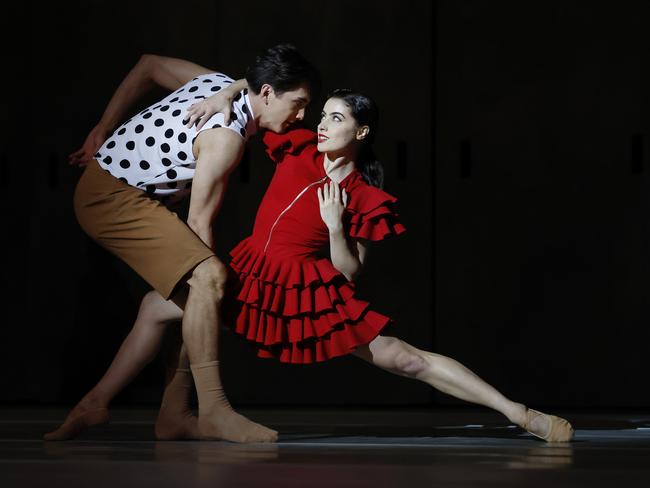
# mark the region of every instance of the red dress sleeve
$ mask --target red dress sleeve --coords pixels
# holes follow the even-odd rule
[[[347,210],[351,214],[349,233],[351,237],[373,241],[379,241],[391,236],[401,235],[406,229],[399,221],[399,216],[393,208],[398,199],[376,187],[365,185],[351,195],[351,200]]]
[[[263,138],[267,153],[272,160],[277,163],[281,162],[287,154],[295,155],[300,153],[303,149],[311,145],[315,145],[317,141],[316,133],[310,130],[299,128],[281,134],[270,131],[266,131]]]

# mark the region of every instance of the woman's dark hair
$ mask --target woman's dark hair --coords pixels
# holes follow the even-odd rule
[[[268,49],[258,56],[252,65],[247,68],[245,76],[250,90],[257,94],[260,92],[262,85],[267,84],[271,85],[275,91],[280,94],[297,88],[304,83],[308,86],[312,99],[315,98],[320,88],[320,76],[318,72],[297,50],[292,44],[279,44]]]
[[[357,167],[363,178],[370,185],[382,188],[384,181],[384,173],[382,165],[377,159],[374,153],[372,145],[374,141],[378,127],[379,114],[377,105],[371,98],[359,92],[354,91],[350,89],[336,89],[329,94],[328,98],[337,98],[344,102],[350,109],[353,116],[359,125],[367,125],[369,128],[369,133],[363,141],[356,163]]]

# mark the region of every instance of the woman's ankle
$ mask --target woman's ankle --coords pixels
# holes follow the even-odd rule
[[[513,402],[511,406],[504,413],[509,420],[518,426],[523,427],[526,425],[527,417],[527,407],[522,404]]]

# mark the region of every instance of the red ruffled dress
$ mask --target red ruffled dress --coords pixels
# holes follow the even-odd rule
[[[330,260],[319,256],[319,252],[329,247],[329,233],[320,215],[317,189],[329,181],[323,166],[323,155],[317,151],[315,132],[297,128],[285,134],[265,133],[264,140],[269,156],[277,163],[275,173],[258,210],[252,235],[241,242],[231,252],[231,266],[239,278],[238,309],[234,330],[254,345],[260,357],[272,357],[282,362],[303,364],[326,360],[349,353],[359,346],[371,342],[392,319],[369,309],[369,304],[355,297],[355,285],[337,270]],[[389,236],[401,234],[404,230],[392,208],[396,198],[366,183],[359,172],[354,171],[339,184],[348,194],[348,204],[344,217],[345,229],[352,238],[379,241]]]

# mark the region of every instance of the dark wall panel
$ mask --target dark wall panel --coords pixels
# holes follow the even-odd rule
[[[436,287],[437,291],[436,340],[440,351],[461,359],[514,398],[538,405],[591,406],[649,406],[650,391],[633,386],[644,383],[648,364],[645,350],[650,334],[650,263],[648,217],[650,210],[647,150],[642,150],[648,139],[648,3],[627,1],[615,5],[583,2],[440,1],[438,13],[437,110]]]

